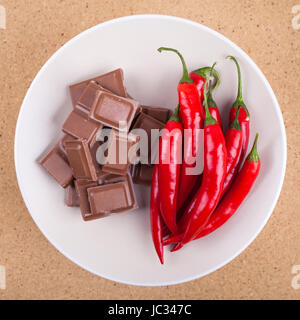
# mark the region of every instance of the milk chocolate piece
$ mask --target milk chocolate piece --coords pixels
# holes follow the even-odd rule
[[[151,130],[153,129],[157,129],[161,130],[165,127],[164,123],[148,115],[143,112],[141,112],[132,128],[132,130],[137,129],[143,129],[146,131],[148,138],[148,159],[141,159],[143,163],[147,162],[149,165],[153,162],[150,160],[155,160],[159,137],[157,134],[156,141],[152,141],[153,146],[152,144],[151,146]],[[155,135],[152,136],[155,137]]]
[[[138,164],[136,165],[132,165],[131,168],[131,174],[133,182],[133,183],[143,185],[151,185],[152,181],[152,177],[154,166],[151,166],[143,164]]]
[[[97,181],[97,176],[96,171],[88,145],[87,141],[82,139],[65,141],[64,145],[67,153],[68,160],[72,169],[73,175],[76,179],[84,179],[88,180]]]
[[[107,184],[89,188],[87,189],[91,212],[93,216],[98,218],[105,217],[114,213],[118,213],[126,211],[137,208],[137,204],[134,193],[131,178],[128,174],[124,180],[125,181],[118,182],[111,184]]]
[[[89,143],[93,137],[98,130],[101,129],[102,125],[93,121],[89,119],[85,113],[77,109],[72,111],[67,119],[63,125],[62,130],[66,133],[76,138],[81,139],[79,138],[86,139]]]
[[[170,114],[170,110],[168,109],[158,107],[142,106],[141,105],[142,111],[142,112],[164,123],[165,123],[169,120]]]
[[[72,140],[76,139],[74,137],[67,134],[65,134],[59,141],[56,146],[62,157],[67,161],[68,161],[67,159],[67,155],[65,150],[64,143],[67,140]]]
[[[84,89],[77,102],[77,107],[79,106],[89,111],[90,111],[97,95],[97,91],[100,90],[110,93],[112,92],[104,88],[98,84],[94,81],[91,81]]]
[[[132,161],[134,156],[137,156],[134,152],[134,148],[132,148],[138,141],[138,137],[132,134],[123,134],[118,132],[114,130],[111,130],[110,142],[108,148],[106,155],[106,162],[102,167],[102,171],[118,175],[126,175],[129,167]]]
[[[73,182],[72,183],[68,185],[65,189],[65,202],[67,206],[72,207],[79,207],[79,198]]]
[[[110,72],[99,76],[94,78],[89,79],[76,84],[70,85],[69,90],[72,101],[73,106],[75,107],[77,102],[83,91],[89,82],[93,81],[115,94],[123,97],[127,97],[126,88],[125,90],[124,81],[123,70],[121,69],[117,69],[115,70]]]
[[[72,175],[72,170],[67,162],[62,155],[56,145],[40,162],[40,163],[47,171],[61,186],[65,188],[66,187],[70,184],[73,178]]]
[[[81,213],[84,220],[87,221],[92,219],[92,216],[89,203],[87,189],[91,187],[95,187],[99,184],[96,182],[84,180],[76,180],[75,183],[75,188],[77,192],[80,204]]]
[[[108,93],[109,92],[98,91],[97,97],[93,106],[88,116],[95,121],[107,126],[114,128],[120,131],[128,131],[130,127],[138,108],[140,107],[138,102],[132,99],[124,98]],[[120,121],[122,121],[122,127],[120,127]],[[125,128],[123,127],[125,124]]]

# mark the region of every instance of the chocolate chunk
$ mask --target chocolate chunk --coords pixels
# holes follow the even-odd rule
[[[67,134],[65,134],[59,141],[56,146],[62,157],[67,161],[67,156],[64,146],[64,142],[67,140],[72,140],[76,139],[74,137]]]
[[[86,139],[89,143],[93,137],[98,130],[102,128],[102,125],[93,121],[89,119],[85,113],[77,109],[72,111],[67,119],[63,125],[62,130],[66,133],[76,138],[81,139],[79,138]]]
[[[88,145],[87,141],[82,139],[65,141],[64,145],[67,153],[68,160],[72,169],[73,175],[76,179],[84,179],[88,180],[97,181],[97,176],[96,171]]]
[[[65,189],[65,202],[67,206],[72,207],[79,207],[79,198],[76,190],[75,187],[74,183],[70,183]]]
[[[148,159],[144,159],[142,153],[141,155],[141,159],[142,163],[147,164],[145,163],[150,164],[155,160],[156,154],[158,147],[158,141],[159,136],[157,135],[155,140],[152,141],[152,146],[151,143],[151,130],[153,129],[157,129],[161,130],[165,127],[164,123],[148,115],[143,112],[141,112],[132,128],[134,134],[138,135],[139,134],[133,130],[136,129],[141,129],[145,130],[146,133],[148,138]],[[155,135],[153,133],[153,139],[155,139]],[[143,142],[141,137],[141,143]]]
[[[136,165],[132,165],[131,168],[131,174],[133,182],[133,183],[143,185],[151,185],[152,181],[152,177],[154,166],[151,166],[143,164],[138,164]]]
[[[117,69],[113,71],[99,76],[91,79],[86,80],[76,84],[70,85],[69,90],[72,101],[73,106],[75,107],[78,100],[86,86],[92,81],[93,81],[115,94],[123,97],[127,97],[126,88],[125,90],[124,81],[123,70],[121,69]]]
[[[111,134],[108,149],[106,155],[106,161],[102,167],[102,171],[112,173],[112,174],[123,175],[127,174],[129,166],[134,159],[132,158],[136,156],[135,150],[133,146],[138,143],[138,137],[130,133],[128,135],[120,133],[114,130],[111,130]]]
[[[118,96],[102,91],[98,91],[96,100],[89,114],[89,117],[97,122],[102,123],[102,124],[116,129],[120,131],[128,131],[130,127],[139,106],[138,102],[134,100],[126,98],[122,98]],[[120,121],[122,121],[122,127],[120,127]]]
[[[165,123],[169,120],[170,114],[170,110],[168,109],[158,107],[142,106],[141,105],[142,111],[142,112],[164,123]]]
[[[87,189],[91,187],[95,187],[99,184],[96,182],[84,180],[76,180],[75,183],[75,188],[77,192],[80,204],[81,213],[84,220],[90,220],[93,218],[91,212],[88,197]]]
[[[123,181],[110,184],[101,185],[96,187],[92,187],[87,189],[88,193],[88,197],[92,214],[95,218],[98,217],[98,218],[105,217],[114,213],[118,213],[126,211],[137,208],[137,204],[134,193],[131,178],[128,174]]]
[[[72,171],[68,163],[62,155],[56,145],[40,162],[40,163],[47,171],[61,186],[65,188],[66,187],[70,184],[73,178],[72,175]]]

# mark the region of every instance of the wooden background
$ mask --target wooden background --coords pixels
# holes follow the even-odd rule
[[[300,265],[300,161],[300,88],[299,84],[300,64],[300,31],[292,28],[292,7],[299,4],[300,0],[257,0],[253,1],[219,0],[84,0],[0,0],[0,4],[6,8],[7,26],[5,30],[0,30],[0,265],[6,266],[7,278],[7,290],[0,290],[0,299],[112,299],[117,298],[140,299],[144,298],[155,299],[288,299],[300,299],[300,291],[292,288],[292,265]],[[287,170],[283,189],[275,210],[267,225],[254,242],[236,259],[221,269],[203,278],[180,285],[164,287],[137,287],[124,285],[100,278],[80,268],[59,253],[45,238],[34,223],[23,202],[16,180],[13,149],[15,127],[20,107],[27,90],[36,74],[49,57],[67,41],[89,27],[114,18],[129,15],[146,13],[164,14],[183,17],[203,24],[223,34],[245,50],[264,72],[276,95],[282,110],[287,131],[288,147]]]

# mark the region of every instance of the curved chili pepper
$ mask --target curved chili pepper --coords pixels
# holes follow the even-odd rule
[[[169,230],[173,233],[177,232],[176,218],[177,208],[177,202],[180,177],[182,149],[182,126],[179,119],[178,111],[179,111],[177,106],[174,113],[166,124],[164,129],[162,130],[162,134],[159,140],[159,159],[158,170],[159,192],[159,196],[162,201],[160,201],[160,209],[163,219]]]
[[[181,170],[181,176],[179,189],[178,208],[179,213],[184,206],[198,180],[199,174],[191,174],[190,170],[194,169],[197,163],[194,159],[200,155],[200,131],[204,118],[201,112],[202,105],[201,105],[198,92],[196,86],[191,78],[189,77],[186,65],[183,57],[176,49],[162,47],[157,50],[160,51],[171,51],[176,53],[179,57],[182,63],[183,69],[183,74],[177,88],[179,100],[179,106],[180,118],[183,123],[185,132],[184,143],[184,155]]]
[[[200,188],[187,208],[181,220],[180,227],[184,232],[182,240],[172,251],[179,250],[182,246],[190,241],[202,230],[216,206],[220,198],[226,174],[227,158],[227,153],[225,141],[220,125],[217,122],[211,115],[208,108],[206,91],[204,91],[204,104],[206,115],[204,129],[204,169],[202,179],[202,183]],[[208,78],[205,83],[205,88],[208,81]]]
[[[152,237],[155,249],[160,260],[161,264],[164,264],[162,239],[163,241],[163,223],[160,211],[159,185],[158,178],[158,164],[155,164],[153,173],[152,178],[151,190],[150,207],[150,218]]]
[[[236,65],[238,74],[238,91],[236,100],[233,105],[230,111],[230,115],[229,124],[231,125],[234,120],[237,111],[240,106],[241,110],[239,116],[239,122],[241,126],[242,130],[243,139],[242,143],[242,147],[240,155],[239,160],[236,165],[232,170],[227,176],[224,183],[224,188],[223,195],[227,192],[232,182],[238,171],[241,166],[247,151],[249,140],[250,129],[249,128],[249,119],[250,117],[248,109],[243,101],[242,94],[242,84],[240,68],[238,63],[236,59],[232,56],[228,56],[227,59],[233,60]]]
[[[201,104],[201,109],[203,113],[203,118],[205,118],[205,113],[203,105],[204,94],[203,94],[205,79],[206,81],[206,74],[209,73],[215,77],[216,79],[216,83],[214,87],[212,86],[211,81],[210,81],[209,85],[210,89],[208,93],[208,104],[209,110],[214,119],[215,118],[222,128],[222,122],[220,114],[216,104],[213,98],[212,97],[212,91],[218,87],[220,83],[220,77],[218,73],[214,68],[210,67],[205,67],[194,71],[189,74],[191,79],[193,80],[197,88]]]
[[[209,220],[206,226],[202,230],[195,238],[195,240],[205,236],[211,233],[217,229],[225,223],[236,211],[246,197],[250,191],[259,173],[261,164],[257,150],[257,144],[258,134],[256,134],[255,140],[252,149],[247,158],[241,170],[238,174],[231,187],[227,194],[224,197]],[[166,245],[177,242],[181,241],[182,235],[173,236],[163,241],[163,244]]]

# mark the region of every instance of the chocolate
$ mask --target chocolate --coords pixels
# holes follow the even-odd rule
[[[76,139],[74,137],[67,134],[65,134],[59,141],[56,146],[62,157],[67,161],[67,156],[64,146],[64,142],[67,140],[72,140]]]
[[[93,187],[95,187],[99,184],[96,182],[84,180],[76,180],[75,183],[75,188],[77,192],[80,204],[80,208],[82,216],[85,221],[93,219],[92,218],[92,216],[89,203],[87,189]]]
[[[68,185],[65,189],[65,202],[67,206],[72,207],[79,207],[79,198],[73,182],[72,183]]]
[[[107,184],[89,188],[87,189],[91,212],[93,216],[98,218],[105,217],[112,214],[126,211],[137,208],[137,204],[134,193],[131,178],[128,174],[123,181],[118,182],[111,184]]]
[[[124,78],[122,69],[117,69],[110,72],[81,82],[73,85],[69,86],[69,90],[73,106],[76,106],[77,102],[86,86],[92,81],[93,81],[115,94],[123,97],[127,97],[127,93],[124,84]]]
[[[152,177],[154,166],[151,166],[143,164],[138,164],[136,165],[132,165],[131,168],[131,174],[133,182],[133,183],[143,185],[151,185],[152,181]]]
[[[158,107],[142,106],[141,105],[142,112],[164,123],[165,123],[169,120],[170,114],[170,110],[168,109]]]
[[[77,109],[72,111],[67,119],[63,125],[62,129],[65,133],[70,135],[78,139],[83,138],[81,139],[86,139],[89,143],[91,140],[98,130],[102,128],[102,125],[93,121],[89,119],[85,113]]]
[[[159,136],[157,134],[156,141],[154,140],[152,142],[153,145],[151,145],[151,130],[153,129],[157,129],[161,130],[165,127],[164,123],[148,115],[143,112],[141,112],[132,128],[132,130],[137,129],[143,129],[147,133],[148,141],[148,159],[143,159],[143,155],[141,153],[141,159],[142,163],[144,163],[151,164],[155,159],[157,149],[158,141]],[[153,133],[153,140],[154,138],[155,140],[155,135]],[[139,134],[133,131],[137,136]]]
[[[132,99],[124,98],[102,91],[98,91],[97,97],[93,106],[89,114],[90,118],[99,123],[116,129],[120,131],[124,131],[128,132],[129,129],[137,111],[140,107],[138,102]],[[122,127],[120,127],[120,121],[122,121]]]
[[[63,188],[67,187],[71,182],[73,178],[72,175],[72,170],[69,165],[65,158],[62,155],[59,149],[58,149],[56,145],[45,157],[44,156],[40,162],[40,163],[44,168]]]
[[[79,179],[84,179],[88,180],[97,181],[97,176],[95,167],[92,158],[88,145],[87,141],[82,139],[72,140],[65,141],[64,145],[67,155],[69,163],[73,173],[74,178]]]
[[[136,156],[133,146],[138,143],[138,137],[132,134],[123,134],[118,132],[114,130],[111,130],[111,136],[109,137],[110,141],[109,142],[108,149],[105,155],[106,157],[106,161],[102,167],[102,171],[118,175],[123,175],[127,174],[129,166],[134,159],[132,158]]]

